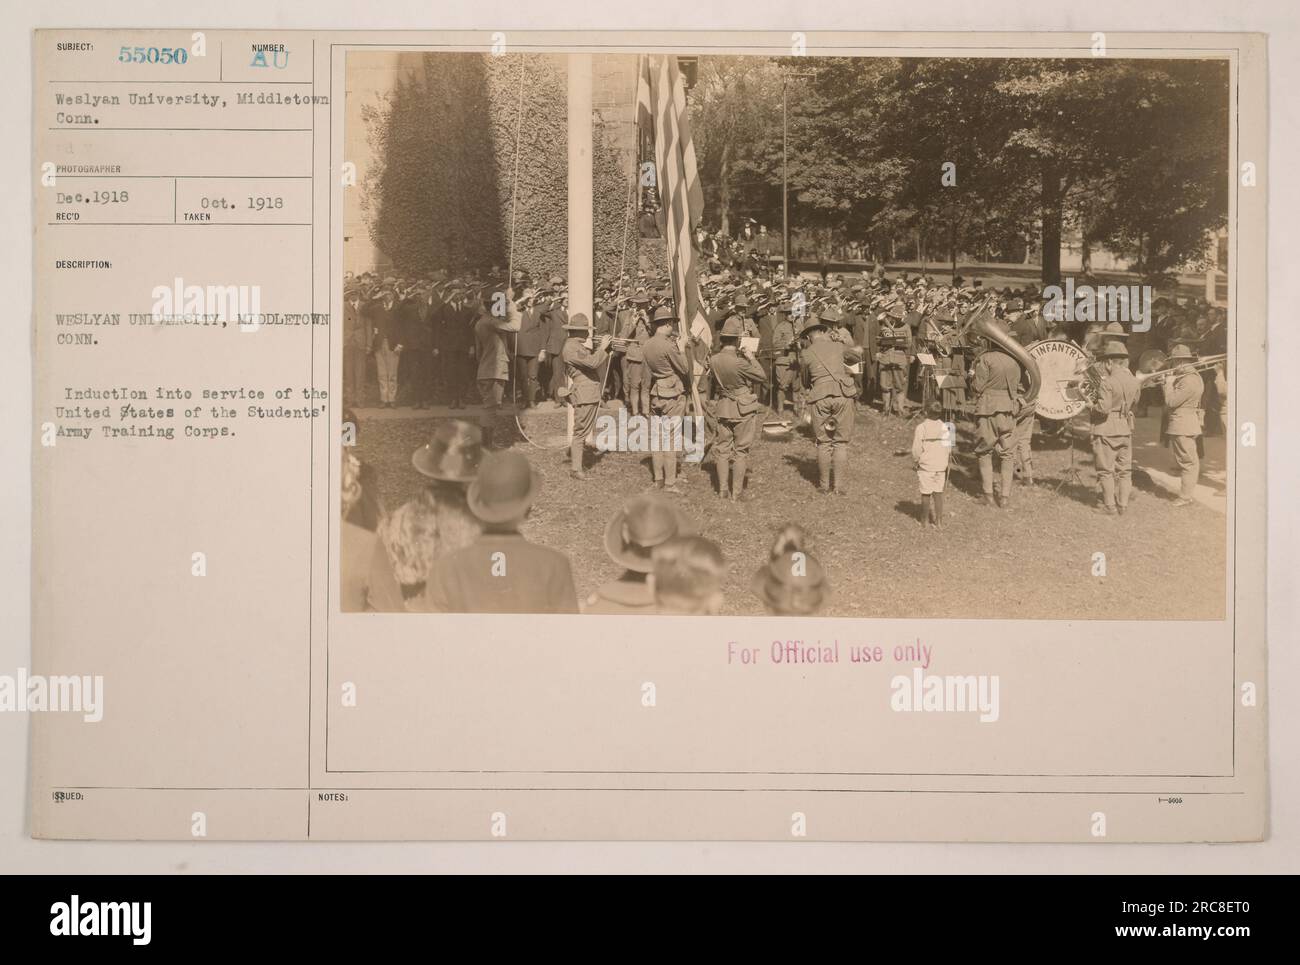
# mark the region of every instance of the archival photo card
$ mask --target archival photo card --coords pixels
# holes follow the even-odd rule
[[[34,725],[33,834],[55,838],[1123,841],[1256,840],[1266,836],[1264,565],[1266,60],[1258,35],[153,31],[58,31],[36,33],[36,634],[31,679],[11,691],[48,704]]]

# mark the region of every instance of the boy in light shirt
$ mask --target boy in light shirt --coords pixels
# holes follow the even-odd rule
[[[912,454],[922,497],[923,525],[941,526],[944,513],[943,496],[951,449],[955,441],[952,437],[952,425],[941,420],[942,408],[938,400],[933,400],[926,406],[925,418],[916,428],[912,446]]]

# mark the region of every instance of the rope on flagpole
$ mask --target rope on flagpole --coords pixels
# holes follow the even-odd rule
[[[527,58],[526,53],[518,55],[520,67],[515,132],[515,153],[511,191],[511,213],[506,289],[508,302],[513,308],[513,271],[517,218],[517,197],[521,154],[522,126]],[[516,427],[526,442],[538,449],[558,449],[562,446],[544,446],[535,441],[529,434],[520,418],[518,399],[519,395],[518,360],[518,337],[520,333],[515,333],[514,348],[511,357],[511,399]]]

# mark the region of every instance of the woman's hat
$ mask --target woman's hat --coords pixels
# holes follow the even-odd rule
[[[485,523],[501,523],[522,516],[535,499],[542,483],[525,456],[512,450],[490,453],[483,461],[477,476],[468,488],[466,499],[471,512]]]
[[[696,529],[692,521],[673,504],[663,497],[650,494],[629,499],[607,525],[604,538],[604,547],[611,559],[628,569],[637,572],[648,573],[653,570],[652,552],[655,547],[677,536],[693,535]]]
[[[411,461],[414,468],[424,476],[441,481],[466,483],[474,479],[478,472],[482,458],[481,431],[479,426],[460,420],[441,421],[435,429],[431,441],[418,449],[412,454]]]

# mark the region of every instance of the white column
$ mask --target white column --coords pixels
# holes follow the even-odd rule
[[[575,54],[568,57],[567,137],[568,141],[568,278],[570,315],[584,313],[590,321],[593,317],[593,210],[592,155],[592,55]]]

